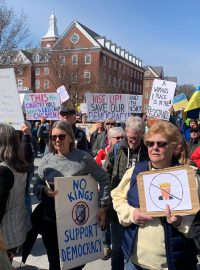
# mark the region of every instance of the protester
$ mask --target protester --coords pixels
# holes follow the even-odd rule
[[[117,212],[120,223],[125,226],[125,230],[123,240],[123,250],[126,260],[129,260],[125,269],[133,270],[154,269],[165,269],[172,270],[176,269],[187,270],[195,270],[197,261],[196,254],[196,249],[193,241],[185,237],[189,231],[190,226],[193,222],[194,216],[173,216],[168,205],[166,206],[166,210],[162,218],[153,218],[148,215],[143,214],[140,210],[137,186],[137,175],[141,172],[151,170],[156,170],[178,165],[178,161],[173,155],[174,151],[181,140],[180,134],[177,128],[171,123],[164,121],[160,121],[153,125],[145,135],[144,140],[145,144],[148,148],[148,154],[151,162],[144,161],[136,164],[133,172],[127,171],[119,185],[111,192],[114,208]]]
[[[113,127],[108,130],[108,137],[109,145],[104,149],[99,150],[95,159],[97,163],[101,166],[103,166],[109,151],[113,146],[117,144],[124,138],[125,134],[125,133],[122,127]],[[104,234],[104,242],[103,240],[104,248],[104,256],[103,260],[109,260],[112,252],[111,245],[111,236],[110,225],[109,216],[107,216],[106,228]]]
[[[200,146],[198,146],[193,152],[191,156],[191,161],[192,165],[197,166],[195,167],[200,168]]]
[[[104,123],[103,121],[100,121],[96,122],[96,130],[91,134],[90,139],[90,148],[92,149],[97,138],[103,131],[105,131]]]
[[[200,146],[200,125],[198,125],[198,126],[190,128],[190,140],[188,141],[189,157],[191,161],[191,157],[194,150],[199,146]]]
[[[26,238],[27,233],[31,228],[30,217],[25,206],[25,192],[27,180],[27,173],[28,165],[25,160],[23,154],[22,145],[19,140],[18,134],[14,128],[9,125],[5,124],[0,124],[0,162],[1,160],[0,169],[0,230],[6,246],[8,249],[9,258],[12,259],[15,254],[20,246],[22,245]]]
[[[12,270],[12,266],[7,254],[6,247],[2,238],[1,233],[0,236],[0,269],[3,270]]]
[[[76,124],[76,111],[73,109],[65,107],[67,106],[62,106],[60,112],[60,119],[65,121],[71,125],[73,132],[75,138],[76,144],[77,149],[84,150],[88,152],[89,151],[87,138],[85,132],[79,128],[77,128],[75,122]]]
[[[101,227],[105,227],[105,211],[104,207],[108,206],[110,192],[108,176],[104,170],[98,166],[90,154],[75,148],[75,142],[71,126],[65,121],[57,121],[52,126],[50,133],[50,153],[43,157],[43,158],[38,169],[38,174],[36,183],[34,186],[34,194],[42,201],[38,206],[41,210],[40,218],[38,219],[36,223],[39,228],[39,232],[42,236],[45,247],[46,247],[50,270],[60,270],[58,244],[56,226],[56,221],[54,199],[57,193],[54,189],[54,177],[81,175],[91,175],[98,181],[100,189],[99,196],[101,205],[99,219],[100,219]],[[51,189],[46,185],[45,180],[49,182]],[[82,267],[78,267],[74,269],[82,269]]]
[[[187,144],[184,138],[182,137],[181,136],[181,140],[180,144],[178,144],[175,150],[174,155],[177,159],[180,165],[189,164],[189,153]]]
[[[40,123],[41,122],[35,122],[34,127],[33,126],[31,130],[32,138],[33,146],[35,157],[37,157],[39,148],[38,142],[38,138],[37,136]]]
[[[104,149],[107,145],[108,147],[108,139],[107,134],[109,129],[116,126],[116,122],[115,120],[111,118],[107,118],[105,121],[104,127],[105,125],[105,131],[104,131],[99,135],[95,141],[95,142],[92,149],[92,155],[95,157],[100,149]]]
[[[95,158],[96,162],[101,166],[103,166],[106,159],[106,157],[109,151],[114,145],[119,143],[121,139],[122,140],[125,136],[125,133],[122,127],[113,127],[108,130],[108,143],[109,143],[107,147],[98,151],[97,156]]]
[[[140,117],[136,117],[130,116],[126,122],[126,126],[125,133],[126,135],[124,139],[120,141],[119,146],[115,146],[110,150],[107,158],[105,162],[104,166],[109,176],[111,183],[111,190],[118,186],[126,170],[130,168],[134,168],[135,163],[148,159],[147,150],[143,142],[144,126],[144,121]],[[112,270],[124,270],[124,258],[123,253],[121,248],[123,233],[124,229],[119,223],[116,212],[113,209],[112,204],[110,207],[111,233],[112,247],[111,264]]]
[[[45,117],[43,115],[40,120],[41,122],[41,123],[38,129],[37,135],[38,139],[39,149],[41,157],[43,157],[45,152],[46,146],[48,142],[49,136],[49,125],[46,121]]]

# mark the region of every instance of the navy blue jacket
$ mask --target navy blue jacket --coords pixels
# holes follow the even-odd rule
[[[167,261],[169,270],[196,270],[197,261],[196,256],[196,248],[193,240],[187,238],[175,228],[171,225],[167,223],[166,219],[162,216],[161,221],[164,228],[165,238],[165,242]],[[129,204],[135,208],[139,208],[139,199],[138,194],[137,181],[136,176],[141,172],[149,170],[148,161],[143,161],[136,164],[136,165],[131,178],[130,188],[128,192],[128,200]],[[124,237],[122,247],[124,255],[127,260],[131,255],[133,250],[135,238],[137,234],[138,229],[138,225],[133,224],[125,228]]]

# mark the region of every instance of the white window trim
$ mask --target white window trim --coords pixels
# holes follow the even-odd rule
[[[73,65],[77,65],[78,63],[78,55],[72,55],[72,63]],[[73,60],[76,59],[76,61]]]
[[[91,73],[89,72],[84,72],[84,83],[90,83],[91,75]]]
[[[78,78],[77,74],[73,74],[72,72],[71,77],[71,83],[77,83],[78,79]]]
[[[38,67],[36,68],[35,69],[35,74],[36,76],[40,75],[40,68]]]
[[[85,64],[91,64],[92,57],[91,54],[86,54],[85,57]],[[89,61],[88,62],[86,61],[88,58],[89,56]]]
[[[49,80],[44,80],[44,89],[49,89]]]
[[[44,67],[44,74],[45,76],[49,75],[49,68],[48,67]]]
[[[35,80],[35,89],[40,89],[40,80]]]

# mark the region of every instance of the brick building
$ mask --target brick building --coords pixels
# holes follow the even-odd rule
[[[68,91],[72,105],[84,101],[85,93],[90,92],[124,93],[131,94],[143,94],[143,83],[144,69],[140,59],[103,36],[99,35],[82,24],[76,21],[71,23],[61,36],[58,35],[56,16],[52,13],[49,19],[49,24],[47,33],[41,39],[41,44],[40,48],[22,50],[8,54],[0,59],[0,67],[14,67],[19,90],[26,90],[30,89],[34,92],[55,92],[60,85],[64,85]]]
[[[145,70],[143,84],[143,92],[142,107],[142,111],[145,112],[147,111],[148,106],[152,88],[154,79],[158,79],[170,81],[175,82],[177,82],[177,78],[175,77],[165,77],[164,75],[164,71],[162,66],[148,66],[144,67]]]

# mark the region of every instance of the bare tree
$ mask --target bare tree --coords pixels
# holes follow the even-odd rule
[[[51,50],[48,56],[49,60],[49,64],[51,76],[49,78],[51,82],[55,89],[62,85],[64,85],[66,88],[70,97],[70,98],[67,102],[67,106],[74,107],[82,102],[83,102],[85,89],[90,92],[95,92],[97,85],[98,80],[97,77],[97,72],[93,68],[92,64],[88,67],[87,67],[90,71],[90,77],[87,82],[84,77],[84,72],[86,69],[84,62],[84,57],[79,54],[78,58],[77,63],[72,64],[72,56],[74,53],[74,51],[69,49],[63,49],[62,47],[58,47],[55,49]],[[48,52],[43,49],[43,53],[45,54]]]
[[[183,93],[185,94],[188,99],[190,99],[194,91],[195,87],[193,84],[184,84],[182,85],[178,85],[176,91],[176,95]]]
[[[24,45],[25,48],[27,44],[25,44],[29,35],[29,31],[27,25],[27,17],[23,11],[18,15],[17,15],[13,9],[8,7],[7,4],[6,0],[0,0],[0,52],[2,57],[11,51],[15,50],[20,46]]]

